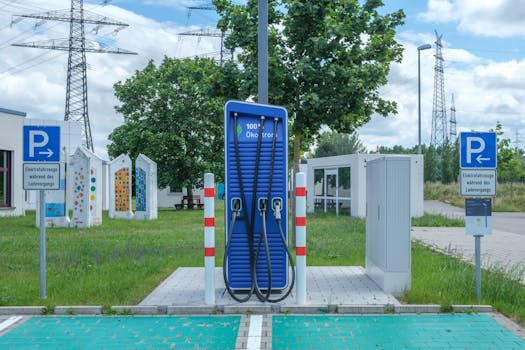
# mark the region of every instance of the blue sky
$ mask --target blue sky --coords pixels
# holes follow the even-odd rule
[[[443,35],[443,53],[445,61],[445,89],[447,110],[454,93],[458,131],[477,130],[482,131],[494,128],[498,120],[502,122],[507,137],[514,141],[518,132],[521,147],[525,146],[525,120],[522,115],[525,105],[525,7],[522,0],[385,0],[384,13],[403,9],[406,15],[405,25],[398,29],[397,40],[405,47],[403,63],[392,65],[388,85],[381,89],[382,96],[398,102],[398,115],[385,118],[375,116],[370,123],[358,130],[361,140],[372,151],[378,145],[391,146],[398,144],[409,147],[417,144],[417,131],[414,127],[417,120],[417,46],[426,43],[434,45],[434,29]],[[182,37],[179,33],[197,30],[201,27],[213,27],[218,17],[211,11],[192,11],[190,16],[186,6],[207,3],[207,0],[112,0],[105,6],[101,6],[102,1],[85,0],[85,9],[128,23],[130,26],[115,33],[113,27],[102,27],[96,36],[91,27],[85,28],[88,38],[105,41],[125,49],[137,52],[138,56],[88,54],[88,92],[90,117],[97,153],[106,158],[107,135],[122,122],[122,116],[115,113],[114,108],[118,103],[113,94],[113,84],[126,79],[145,66],[150,59],[159,62],[165,55],[173,57],[191,57],[219,50],[219,40],[210,38]],[[11,25],[14,14],[33,13],[69,8],[70,0],[0,0],[0,74],[0,107],[27,112],[30,118],[63,119],[67,62],[67,53],[63,52],[11,47],[11,43],[43,40],[68,37],[68,26],[48,21],[35,26],[36,21],[27,19]],[[429,143],[432,110],[434,49],[421,52],[422,94],[422,138],[424,143]]]

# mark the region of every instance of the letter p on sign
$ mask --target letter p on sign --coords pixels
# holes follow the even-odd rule
[[[35,154],[35,148],[38,148],[43,147],[47,145],[49,141],[49,137],[47,133],[41,130],[29,130],[29,156],[34,158]],[[37,139],[41,141],[37,142]]]
[[[485,148],[485,141],[480,137],[468,137],[466,138],[467,146],[466,144],[467,150],[466,149],[467,155],[467,163],[472,163],[472,154],[478,154],[482,153]],[[476,149],[474,146],[476,143],[478,146]]]

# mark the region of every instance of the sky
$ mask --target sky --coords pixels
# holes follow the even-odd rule
[[[433,49],[421,51],[421,91],[422,143],[430,144],[432,117],[436,31],[442,36],[447,117],[449,119],[452,94],[455,102],[457,131],[487,131],[495,128],[497,121],[502,123],[504,136],[520,147],[525,147],[525,121],[522,114],[525,105],[525,8],[521,0],[385,0],[386,5],[380,11],[387,13],[402,9],[406,15],[405,24],[398,28],[396,38],[404,47],[403,61],[392,65],[388,84],[380,89],[381,97],[398,102],[398,114],[385,117],[373,116],[370,122],[357,130],[362,143],[372,152],[378,146],[398,146],[411,147],[417,144],[417,68],[418,58],[417,47],[423,44],[431,44]],[[138,70],[142,70],[150,60],[160,63],[164,56],[182,58],[213,53],[219,50],[221,42],[216,38],[179,35],[183,33],[197,32],[203,28],[214,28],[218,17],[213,11],[189,10],[189,6],[208,4],[208,0],[108,0],[84,0],[84,9],[130,25],[124,28],[109,26],[98,27],[86,25],[86,38],[138,53],[137,55],[87,54],[88,106],[95,152],[107,160],[108,135],[123,122],[123,117],[114,111],[119,102],[114,96],[113,85],[129,78]],[[10,46],[14,43],[24,43],[67,38],[69,34],[69,26],[65,23],[16,17],[21,14],[38,14],[53,10],[69,10],[69,0],[0,0],[0,107],[26,112],[28,118],[62,120],[64,115],[67,66],[67,52]]]

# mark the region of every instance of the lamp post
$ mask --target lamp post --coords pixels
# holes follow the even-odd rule
[[[417,46],[418,54],[418,154],[422,154],[421,147],[421,87],[420,60],[420,53],[422,50],[426,50],[431,48],[431,44],[425,44],[418,47]]]

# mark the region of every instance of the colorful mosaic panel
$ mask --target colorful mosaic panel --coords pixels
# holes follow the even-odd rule
[[[139,211],[146,211],[146,172],[141,168],[137,168],[136,173],[136,210]]]
[[[130,174],[128,168],[124,168],[117,171],[114,175],[115,207],[115,211],[130,211],[130,200],[129,196],[130,180]]]
[[[75,223],[80,224],[85,222],[85,213],[83,212],[85,203],[88,199],[87,198],[86,180],[85,178],[86,174],[85,167],[79,164],[73,167],[73,208],[73,219]]]
[[[95,170],[96,169],[92,168],[90,170],[90,182],[89,180],[90,185],[89,204],[89,208],[90,212],[94,212],[96,207],[96,190],[97,182]]]

